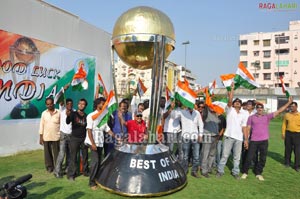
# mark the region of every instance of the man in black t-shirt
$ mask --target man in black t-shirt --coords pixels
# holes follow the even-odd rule
[[[84,141],[86,137],[86,131],[87,121],[86,119],[87,115],[84,111],[87,105],[87,101],[84,99],[80,99],[78,103],[78,110],[76,111],[71,111],[69,110],[65,113],[67,114],[66,123],[68,124],[72,123],[72,132],[70,140],[70,164],[67,175],[69,180],[75,181],[74,180],[76,176],[77,160],[77,154],[79,153],[80,149],[82,150],[83,168],[83,174],[88,177],[88,147],[84,145]]]

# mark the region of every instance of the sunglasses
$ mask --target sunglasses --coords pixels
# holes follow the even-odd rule
[[[140,117],[141,119],[142,115],[138,115],[135,117]]]
[[[263,107],[262,106],[258,106],[255,108],[260,109],[260,108],[263,109]]]

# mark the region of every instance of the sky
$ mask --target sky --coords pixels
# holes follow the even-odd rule
[[[167,59],[179,65],[184,65],[191,70],[193,75],[197,78],[196,82],[204,86],[216,79],[220,88],[221,86],[219,75],[229,73],[235,73],[239,62],[239,47],[238,45],[239,35],[257,32],[272,32],[288,30],[289,22],[291,21],[300,20],[300,0],[295,1],[283,0],[264,1],[250,0],[225,0],[223,1],[195,0],[106,0],[44,0],[44,1],[59,8],[78,16],[88,23],[106,31],[112,33],[114,25],[117,20],[123,13],[132,8],[139,6],[149,6],[157,9],[165,13],[172,21],[175,31],[176,42],[175,49]],[[297,8],[288,10],[272,9],[262,9],[258,7],[260,3],[273,3],[278,5],[281,3],[295,3]],[[191,42],[187,46],[181,44],[187,41]]]

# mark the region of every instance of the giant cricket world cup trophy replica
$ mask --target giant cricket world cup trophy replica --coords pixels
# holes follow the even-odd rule
[[[156,139],[158,121],[160,117],[159,102],[161,97],[163,81],[164,64],[165,60],[174,49],[175,37],[173,25],[168,16],[158,10],[148,7],[137,7],[127,11],[121,15],[115,24],[112,39],[112,64],[114,73],[114,50],[122,61],[134,68],[142,70],[152,68],[152,85],[150,105],[150,111],[148,133],[148,144],[131,144],[125,143],[117,147],[102,161],[100,173],[96,180],[99,186],[106,190],[120,195],[129,196],[159,196],[172,193],[184,188],[187,182],[186,174],[176,158],[169,151],[168,147],[162,144],[157,144]]]

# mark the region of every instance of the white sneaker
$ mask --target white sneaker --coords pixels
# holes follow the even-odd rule
[[[256,178],[260,181],[264,181],[264,177],[261,175],[256,175]]]
[[[241,177],[241,179],[246,179],[248,175],[245,173],[243,173]]]

